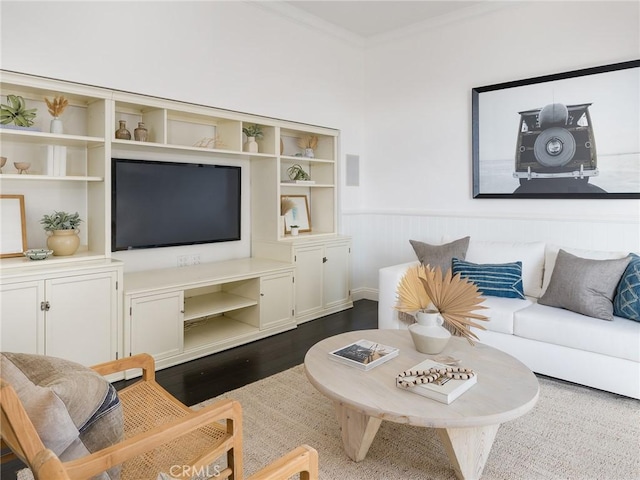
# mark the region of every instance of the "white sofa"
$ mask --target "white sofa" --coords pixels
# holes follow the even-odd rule
[[[613,321],[601,320],[560,308],[542,305],[537,302],[547,288],[560,247],[539,242],[527,243],[485,242],[475,241],[471,238],[465,260],[474,263],[502,263],[522,261],[522,274],[525,299],[486,297],[484,304],[488,309],[479,311],[490,319],[482,323],[487,330],[474,329],[481,342],[502,350],[519,359],[534,372],[634,398],[640,399],[640,322],[614,316]],[[382,268],[379,272],[379,304],[378,326],[382,329],[407,328],[401,321],[395,308],[398,284],[408,267],[418,265],[417,261]],[[574,255],[585,258],[598,259],[624,258],[629,252],[601,252],[562,248]]]

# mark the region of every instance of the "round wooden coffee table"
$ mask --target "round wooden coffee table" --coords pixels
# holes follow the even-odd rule
[[[491,347],[478,343],[473,347],[463,338],[453,337],[442,354],[461,359],[460,365],[474,370],[478,376],[477,384],[448,405],[421,396],[394,386],[396,375],[435,355],[417,353],[407,330],[365,330],[349,332],[328,338],[316,344],[307,352],[304,363],[307,378],[316,388],[334,402],[345,451],[352,460],[359,461],[364,459],[380,425],[383,420],[436,429],[458,478],[463,479],[479,479],[500,424],[519,417],[532,409],[538,399],[539,387],[536,377],[524,364],[507,354]],[[360,339],[364,339],[399,348],[400,355],[368,371],[361,370],[330,359],[327,353]]]

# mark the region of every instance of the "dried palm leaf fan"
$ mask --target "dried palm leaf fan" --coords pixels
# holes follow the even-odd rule
[[[455,335],[464,337],[473,345],[473,339],[478,340],[478,338],[469,328],[474,327],[485,330],[484,326],[473,321],[472,319],[486,321],[488,317],[474,312],[478,310],[488,308],[480,304],[485,300],[480,295],[476,285],[457,275],[452,276],[450,268],[443,277],[440,267],[432,269],[427,265],[419,265],[408,270],[401,280],[398,289],[398,301],[395,308],[400,312],[407,313],[413,313],[426,310],[432,305],[439,311],[443,318],[445,326]]]

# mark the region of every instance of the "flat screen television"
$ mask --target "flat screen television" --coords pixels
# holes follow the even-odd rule
[[[112,158],[112,235],[111,250],[116,251],[241,240],[241,167],[190,163],[166,162]]]

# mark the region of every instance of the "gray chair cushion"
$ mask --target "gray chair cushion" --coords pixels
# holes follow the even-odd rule
[[[124,439],[124,431],[122,407],[116,392],[112,385],[101,376],[89,368],[67,360],[47,356],[6,352],[0,354],[0,364],[3,380],[7,382],[14,388],[43,443],[64,461],[76,459],[110,446]],[[103,480],[112,480],[120,478],[120,467],[117,466],[100,475],[93,477]]]

